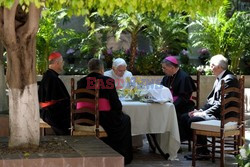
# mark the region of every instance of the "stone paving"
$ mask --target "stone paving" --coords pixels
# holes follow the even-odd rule
[[[3,145],[3,143],[7,143],[7,138],[0,138],[1,147],[0,154],[0,167],[124,167],[124,158],[100,140],[93,136],[89,137],[67,136],[47,136],[43,138],[41,142],[52,143],[54,148],[55,146],[63,148],[54,149],[52,152],[47,149],[43,149],[35,151],[30,151],[12,150],[12,152],[8,151]],[[66,143],[66,147],[62,143]],[[60,145],[56,144],[61,143]]]
[[[51,153],[38,152],[25,157],[24,152],[18,152],[11,156],[4,154],[0,154],[0,167],[6,167],[10,166],[15,167],[48,167],[46,166],[55,167],[119,167],[123,167],[123,157],[99,140],[94,137],[75,137],[68,136],[64,137],[52,136],[47,136],[42,139],[43,142],[47,142],[56,141],[66,141],[69,146],[69,151],[64,152],[59,150],[55,152]],[[143,147],[138,149],[134,149],[134,159],[131,164],[125,166],[128,167],[180,167],[186,167],[191,166],[191,161],[186,160],[183,155],[190,154],[192,152],[188,152],[187,145],[182,145],[181,147],[183,151],[179,153],[177,158],[172,161],[166,160],[158,154],[152,152],[149,147],[148,142],[145,137],[143,142]],[[214,164],[209,160],[197,161],[196,166],[201,167],[206,166],[215,167],[219,166],[219,160],[218,158]],[[234,156],[226,155],[226,167],[236,167],[237,165]],[[0,142],[7,142],[7,138],[0,138]]]
[[[191,166],[192,161],[186,160],[183,155],[191,154],[192,153],[188,151],[187,145],[181,145],[182,151],[183,149],[182,153],[179,153],[177,158],[176,159],[172,161],[166,160],[158,154],[153,153],[150,151],[148,143],[146,139],[142,140],[144,141],[143,147],[134,151],[134,159],[131,164],[127,165],[126,167],[174,167],[187,167]],[[214,164],[210,161],[212,160],[208,160],[196,161],[196,166],[199,167],[208,167],[206,166],[214,167],[218,167],[220,162],[219,163],[219,159],[216,159]],[[234,156],[228,155],[226,155],[225,162],[226,162],[225,166],[228,167],[235,167],[237,166],[235,157]]]

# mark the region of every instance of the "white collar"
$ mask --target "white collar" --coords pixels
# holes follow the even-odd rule
[[[225,70],[221,72],[217,77],[219,80],[221,79],[226,70]]]

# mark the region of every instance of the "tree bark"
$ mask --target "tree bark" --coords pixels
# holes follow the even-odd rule
[[[9,91],[9,114],[10,130],[9,147],[21,148],[36,147],[39,145],[40,134],[39,123],[39,110],[37,88],[35,61],[36,49],[36,36],[41,10],[35,7],[36,6],[32,3],[28,7],[30,12],[26,13],[18,4],[19,0],[15,0],[15,2],[11,9],[4,8],[0,9],[0,35],[3,36],[3,42],[7,52],[7,69],[6,78]]]
[[[4,111],[8,110],[7,100],[6,91],[5,75],[4,72],[4,63],[3,52],[4,50],[1,38],[0,39],[0,113]]]
[[[136,56],[137,40],[137,32],[132,32],[131,35],[131,43],[130,47],[131,51],[131,56],[129,69],[133,74],[134,69],[134,65]]]

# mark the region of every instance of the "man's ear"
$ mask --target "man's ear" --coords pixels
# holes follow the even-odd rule
[[[104,73],[104,69],[103,67],[100,71],[103,76]]]

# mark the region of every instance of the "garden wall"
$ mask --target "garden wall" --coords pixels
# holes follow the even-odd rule
[[[201,106],[205,103],[207,96],[210,92],[213,86],[215,80],[215,76],[209,76],[201,75],[200,80],[200,106]],[[163,76],[134,76],[141,78],[142,81],[148,85],[151,84],[155,83],[158,84],[160,83]],[[68,91],[70,92],[70,79],[73,77],[77,82],[81,77],[82,79],[83,75],[67,75],[63,76],[60,76],[60,77],[63,81]],[[250,88],[250,76],[245,76],[245,88]],[[38,81],[41,80],[42,76],[38,76]],[[195,78],[197,76],[191,76]]]

